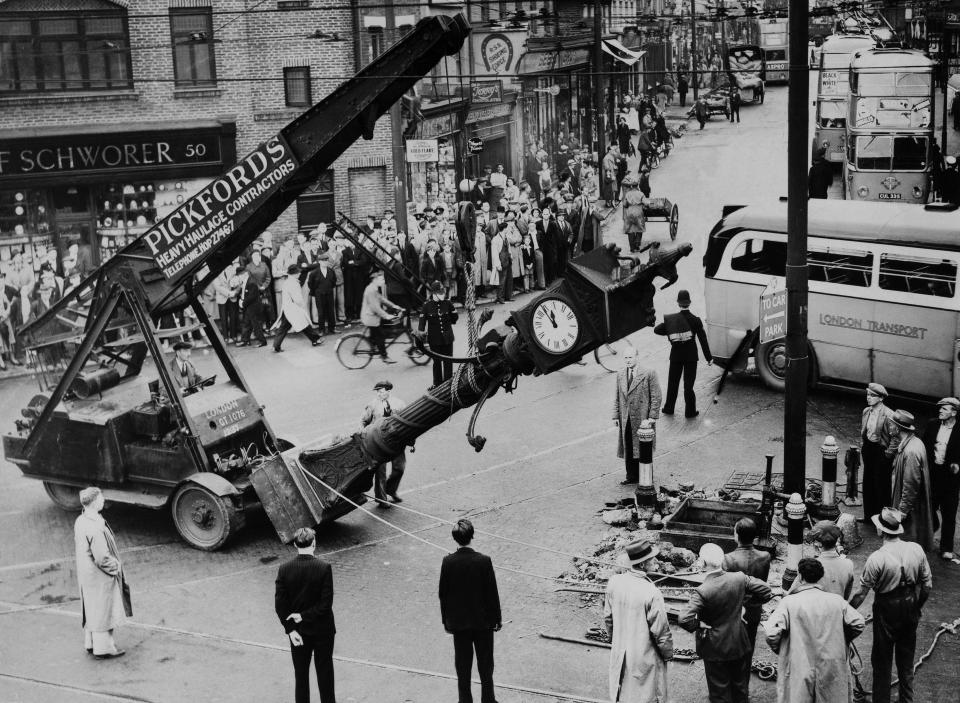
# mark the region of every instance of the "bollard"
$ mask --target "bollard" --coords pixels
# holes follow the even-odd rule
[[[818,519],[835,521],[839,516],[840,512],[836,500],[836,485],[838,456],[840,449],[834,437],[827,435],[820,448],[822,459],[822,489],[821,502],[817,509]]]
[[[637,432],[639,443],[639,479],[635,494],[638,508],[654,508],[656,504],[656,495],[654,487],[653,470],[653,448],[656,431],[652,421],[643,420]]]
[[[786,565],[782,578],[782,586],[784,590],[788,590],[796,578],[798,565],[803,553],[803,540],[806,517],[806,507],[799,493],[793,493],[784,507],[784,513],[787,520],[787,527],[788,547]]]

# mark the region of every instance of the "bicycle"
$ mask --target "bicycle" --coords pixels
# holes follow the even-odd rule
[[[362,331],[344,335],[338,340],[335,351],[338,360],[346,369],[357,370],[365,368],[378,353],[370,337],[369,327]],[[409,345],[406,354],[415,365],[422,366],[430,363],[430,357],[416,347],[412,331],[409,311],[405,311],[391,320],[383,323],[380,328],[384,336],[384,345],[387,349],[396,344],[405,342]]]

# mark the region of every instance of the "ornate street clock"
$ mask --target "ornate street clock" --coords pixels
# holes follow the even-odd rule
[[[543,351],[552,354],[564,354],[570,351],[576,344],[580,335],[580,322],[572,307],[563,298],[551,297],[541,299],[533,309],[532,322],[533,339]]]

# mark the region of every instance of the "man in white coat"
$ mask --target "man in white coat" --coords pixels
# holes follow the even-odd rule
[[[798,577],[801,583],[793,592],[785,596],[764,625],[768,644],[779,656],[779,675],[777,681],[778,703],[841,703],[852,700],[851,676],[847,656],[848,644],[862,633],[866,623],[863,616],[839,595],[823,591],[818,582],[824,577],[824,567],[817,559],[805,558],[798,563]]]
[[[667,677],[667,663],[673,657],[673,642],[664,601],[660,592],[645,575],[642,569],[651,560],[655,558],[659,550],[649,541],[641,540],[628,545],[617,562],[625,571],[613,576],[608,582],[604,605],[604,621],[612,642],[609,670],[609,696],[613,703],[664,703],[668,700]]]
[[[98,659],[108,659],[123,656],[125,651],[117,649],[112,632],[132,613],[129,601],[125,594],[123,572],[115,537],[100,513],[104,505],[104,498],[99,488],[89,487],[80,491],[79,496],[83,511],[75,522],[75,544],[78,580],[82,607],[82,623],[86,650]]]
[[[273,348],[274,352],[282,352],[281,344],[290,331],[301,332],[311,340],[313,346],[320,346],[323,342],[320,336],[311,326],[308,312],[303,305],[302,293],[298,278],[299,267],[296,263],[289,265],[281,287],[280,306],[278,316],[273,326],[279,328],[274,340]]]

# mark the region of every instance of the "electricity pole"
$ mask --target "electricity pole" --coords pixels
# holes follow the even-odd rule
[[[594,71],[594,97],[596,121],[596,129],[597,157],[598,161],[604,157],[606,150],[605,146],[606,128],[606,111],[604,78],[602,70],[603,58],[602,44],[603,30],[603,16],[601,0],[594,0],[593,4],[594,22],[594,53],[593,57]]]
[[[789,0],[789,69],[790,75],[788,105],[788,232],[786,269],[787,317],[786,351],[787,357],[784,423],[784,492],[805,494],[806,405],[809,360],[807,340],[808,288],[807,250],[807,207],[809,88],[807,45],[808,21],[808,0]]]
[[[693,102],[696,103],[699,95],[699,78],[697,58],[697,34],[696,11],[695,0],[691,0],[691,78],[693,90]]]

